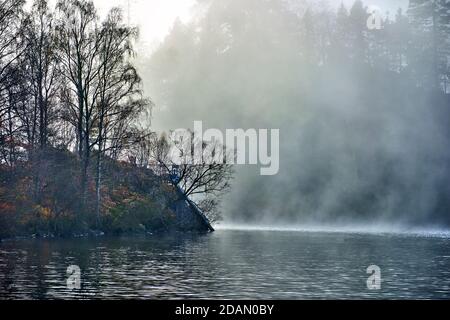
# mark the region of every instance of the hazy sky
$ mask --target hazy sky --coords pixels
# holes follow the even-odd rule
[[[103,16],[113,7],[122,7],[124,10],[125,18],[127,21],[129,16],[131,24],[139,26],[140,32],[141,48],[153,47],[162,41],[169,31],[175,20],[179,17],[183,22],[188,21],[192,14],[193,7],[196,1],[194,0],[93,0],[94,3],[100,15]],[[57,0],[49,0],[52,5],[56,4]],[[28,0],[28,4],[32,3],[32,0]],[[128,16],[128,8],[130,9]]]
[[[143,43],[151,46],[161,41],[167,34],[176,19],[179,18],[183,21],[187,21],[192,14],[193,7],[195,0],[93,0],[102,15],[114,6],[122,6],[127,13],[129,4],[130,11],[130,23],[134,25],[138,25],[140,29],[141,39]],[[128,14],[126,13],[126,17],[128,20]]]

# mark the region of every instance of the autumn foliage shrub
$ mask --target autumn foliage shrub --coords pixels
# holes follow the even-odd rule
[[[50,149],[40,156],[36,163],[26,162],[12,169],[1,167],[0,172],[0,238],[19,236],[67,236],[91,234],[95,231],[112,234],[129,233],[147,233],[173,229],[175,225],[175,215],[169,210],[171,198],[170,192],[163,188],[164,184],[149,170],[110,160],[105,163],[100,216],[96,217],[94,172],[89,172],[89,185],[86,197],[81,194],[79,177],[80,163],[76,156],[67,151]]]

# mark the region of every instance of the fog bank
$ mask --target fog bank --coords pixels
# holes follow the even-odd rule
[[[280,128],[280,173],[273,177],[260,177],[258,167],[238,167],[232,191],[223,202],[225,222],[259,224],[366,224],[445,225],[450,223],[449,207],[450,147],[448,96],[432,87],[433,67],[430,61],[430,31],[425,29],[418,34],[405,11],[390,15],[383,30],[369,31],[366,26],[367,14],[363,4],[359,1],[343,8],[336,3],[272,0],[198,0],[198,14],[188,23],[176,22],[169,35],[154,54],[140,63],[147,91],[156,104],[155,127],[159,129],[191,128],[195,120],[202,120],[205,127],[224,129],[229,128]],[[407,7],[407,1],[398,1],[398,7]]]

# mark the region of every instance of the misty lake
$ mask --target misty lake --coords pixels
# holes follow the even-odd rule
[[[443,235],[369,234],[319,232],[219,230],[209,235],[182,235],[93,239],[8,241],[0,243],[0,299],[65,299],[69,298],[86,299],[106,298],[113,299],[270,299],[361,298],[366,299],[393,298],[431,298],[450,299],[450,237]],[[372,290],[367,289],[367,268],[372,264],[381,268],[381,290]],[[81,289],[72,291],[67,288],[67,268],[71,265],[78,265],[81,271]]]

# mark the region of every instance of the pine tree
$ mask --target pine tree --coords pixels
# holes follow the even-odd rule
[[[369,16],[361,0],[356,0],[351,9],[350,8],[349,23],[349,31],[351,39],[351,48],[352,56],[356,64],[360,64],[366,62],[367,40],[366,29],[367,31],[367,20]]]
[[[446,93],[450,90],[449,86],[450,76],[450,0],[439,0],[437,8],[437,13],[439,18],[438,35],[438,43],[439,45],[437,53],[439,57],[439,67],[440,77],[443,88]]]
[[[442,89],[446,91],[449,71],[449,65],[448,58],[450,54],[449,32],[450,30],[450,0],[410,0],[408,12],[412,34],[409,51],[414,54],[409,57],[412,73],[414,74],[419,85],[425,86],[427,83],[431,83],[435,89]]]
[[[349,14],[346,8],[342,2],[336,14],[334,32],[331,38],[331,48],[330,53],[332,62],[336,64],[342,62],[350,56],[349,47],[350,49],[349,30]]]

